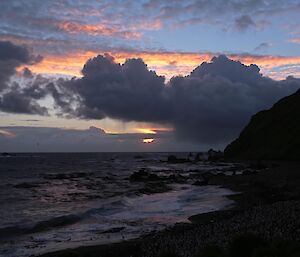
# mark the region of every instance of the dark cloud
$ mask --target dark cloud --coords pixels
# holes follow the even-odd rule
[[[17,82],[5,84],[5,89],[0,95],[0,108],[1,112],[48,115],[48,111],[46,107],[41,106],[40,101],[48,96],[52,96],[57,115],[69,118],[92,119],[102,119],[108,117],[125,121],[152,122],[172,126],[178,138],[203,144],[225,144],[237,136],[240,131],[254,113],[260,110],[268,108],[279,99],[297,90],[300,86],[300,80],[289,76],[286,80],[276,81],[261,75],[258,66],[254,65],[247,66],[237,61],[233,61],[222,55],[215,57],[208,63],[204,62],[185,77],[174,77],[166,83],[165,78],[148,69],[142,59],[129,59],[122,65],[115,62],[111,55],[100,55],[87,61],[82,70],[83,78],[61,79],[53,82],[39,75],[33,77],[29,70],[25,70],[30,81],[21,86]],[[2,53],[3,64],[13,63],[11,74],[14,74],[16,67],[24,62],[29,64],[38,60],[31,56],[24,47],[18,47],[6,42],[4,46],[8,49],[15,49],[17,53]]]
[[[20,66],[22,64],[26,64],[31,62],[32,60],[30,55],[26,48],[17,46],[7,41],[0,41],[0,92],[7,87],[7,83],[8,83],[11,76],[16,72],[16,68]]]
[[[78,95],[77,99],[73,98],[79,106],[74,112],[78,117],[92,119],[101,119],[107,116],[124,120],[153,121],[163,121],[167,119],[168,111],[168,107],[164,98],[164,77],[156,75],[155,71],[149,71],[146,64],[140,59],[129,59],[122,65],[116,64],[110,56],[97,56],[86,63],[82,71],[83,75],[83,79],[74,79],[60,84],[59,90],[64,90],[67,88],[73,93]],[[57,105],[65,95],[60,94],[55,98]],[[157,113],[160,113],[158,118]]]
[[[262,76],[259,72],[259,68],[255,65],[246,66],[238,62],[227,59],[224,55],[212,59],[212,63],[204,63],[194,70],[191,75],[183,78],[176,78],[170,81],[172,91],[176,93],[176,97],[173,99],[176,110],[173,123],[177,133],[182,138],[207,143],[226,142],[232,138],[236,137],[252,115],[258,111],[269,107],[280,98],[293,92],[300,87],[300,80],[293,78],[280,82]]]
[[[24,47],[15,45],[8,41],[0,41],[0,92],[8,86],[8,83],[12,75],[14,75],[16,71],[16,68],[24,64],[33,64],[38,62],[42,60],[40,56],[34,56]]]
[[[235,28],[239,31],[245,31],[251,27],[255,27],[256,25],[255,23],[249,15],[243,15],[235,19]]]
[[[0,59],[2,62],[6,62],[15,61],[17,65],[18,64],[33,64],[41,61],[42,56],[35,56],[30,53],[26,47],[20,46],[15,45],[12,43],[8,41],[0,41]]]
[[[107,117],[115,118],[127,121],[144,121],[169,124],[173,126],[178,137],[187,140],[208,144],[226,143],[236,137],[242,128],[253,114],[260,110],[268,108],[280,98],[292,93],[300,86],[300,80],[290,77],[282,81],[276,81],[261,75],[259,68],[255,65],[246,66],[239,62],[230,60],[225,56],[213,57],[211,63],[203,63],[188,76],[184,77],[174,77],[165,85],[164,78],[149,70],[146,65],[141,59],[129,59],[122,65],[118,64],[109,56],[98,56],[88,61],[82,71],[83,77],[79,79],[74,79],[67,81],[62,81],[56,85],[52,85],[53,96],[58,107],[66,114],[85,119],[101,119]],[[63,98],[68,100],[62,101]]]
[[[32,114],[47,115],[48,113],[47,108],[41,106],[29,96],[27,96],[20,91],[10,91],[7,93],[3,94],[0,98],[0,110],[3,112],[15,113],[26,114]]]
[[[36,100],[38,100],[46,96],[47,92],[42,87],[43,83],[48,81],[40,76],[38,76],[23,89],[18,83],[10,81],[12,76],[16,74],[16,69],[22,65],[30,65],[41,61],[42,57],[32,55],[26,47],[15,45],[7,41],[0,41],[0,111],[4,112],[17,113],[38,114],[43,115],[47,115],[47,110],[45,107],[41,107]],[[26,67],[23,72],[23,76],[26,78],[33,78],[31,71]]]

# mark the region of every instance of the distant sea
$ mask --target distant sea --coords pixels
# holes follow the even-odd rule
[[[188,222],[187,218],[191,215],[213,211],[230,207],[234,203],[225,196],[233,193],[229,190],[215,186],[197,185],[199,174],[210,172],[226,172],[231,164],[217,165],[203,162],[174,164],[166,161],[169,153],[37,153],[0,156],[0,256],[7,257],[23,257],[68,248],[86,245],[106,244],[139,237],[153,231],[159,230],[179,222]],[[163,179],[163,185],[156,191],[155,186],[162,182],[137,181],[130,179],[131,174],[142,170]],[[176,153],[177,157],[187,157],[188,153]]]

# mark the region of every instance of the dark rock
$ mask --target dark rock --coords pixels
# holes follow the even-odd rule
[[[12,157],[17,155],[14,153],[10,153],[4,152],[0,155],[3,157]]]
[[[203,158],[203,153],[197,153],[194,159],[194,162],[198,162],[204,160],[208,159],[207,158]]]
[[[168,157],[167,162],[170,163],[181,163],[190,162],[190,161],[189,159],[179,158],[178,159],[175,155],[171,155],[169,156]]]
[[[162,182],[149,182],[151,183],[146,183],[143,188],[137,191],[142,194],[146,194],[163,193],[171,190],[171,188],[169,186]]]
[[[159,180],[159,178],[156,174],[145,172],[147,171],[141,170],[137,172],[135,172],[131,175],[129,179],[131,180],[129,181],[140,182],[151,180]]]
[[[212,149],[211,148],[208,152],[208,161],[218,161],[223,160],[224,156],[223,152],[221,151],[216,151]]]
[[[297,92],[278,101],[271,109],[257,113],[252,118],[250,122],[241,133],[238,139],[237,139],[227,146],[224,152],[226,158],[229,159],[266,160],[300,160],[300,89]]]
[[[178,161],[177,157],[173,155],[169,155],[171,156],[168,156],[168,160],[166,160],[170,163],[177,163]]]
[[[177,175],[174,174],[170,175],[166,178],[169,183],[183,183],[187,180],[186,179],[184,176],[180,175]]]

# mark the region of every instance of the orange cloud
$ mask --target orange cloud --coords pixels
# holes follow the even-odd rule
[[[234,60],[238,60],[245,64],[249,65],[250,64],[256,64],[259,66],[272,68],[284,65],[287,65],[300,64],[300,56],[289,57],[285,56],[281,56],[261,55],[263,56],[255,55],[228,55],[229,57],[230,58]]]
[[[188,75],[192,70],[203,62],[207,62],[211,60],[211,58],[218,54],[210,53],[176,52],[149,52],[145,51],[135,52],[128,52],[122,51],[120,52],[112,51],[108,53],[114,57],[116,62],[120,63],[124,63],[127,58],[142,58],[149,68],[156,71],[158,75],[163,75],[169,78],[176,75]],[[103,52],[86,51],[88,52],[79,52],[75,54],[70,54],[63,56],[45,56],[42,62],[31,67],[31,70],[36,73],[64,74],[74,76],[81,76],[80,72],[83,66],[89,58],[95,57],[99,54],[105,54]],[[300,65],[300,56],[291,57],[264,55],[264,56],[245,54],[240,55],[234,54],[229,54],[228,57],[234,60],[238,60],[247,65],[256,64],[261,68],[263,74],[276,79],[281,79],[284,73],[281,73],[278,78],[272,69],[286,65]],[[287,70],[287,75],[292,75]]]
[[[146,128],[137,128],[137,129],[140,133],[149,134],[156,134],[157,132],[155,130]]]
[[[146,134],[156,134],[160,132],[169,132],[173,131],[173,128],[169,127],[162,127],[158,128],[138,128],[134,129],[141,133]]]
[[[203,62],[210,61],[213,56],[219,55],[219,53],[204,52],[200,53],[190,52],[146,51],[121,51],[116,50],[112,51],[105,51],[115,57],[116,62],[124,63],[127,58],[142,58],[151,70],[155,70],[157,74],[166,76],[168,78],[177,75],[188,75],[192,70]],[[31,67],[31,70],[36,73],[60,74],[74,76],[81,76],[81,69],[88,59],[104,53],[104,51],[79,51],[79,52],[56,56],[52,55],[44,55],[44,58],[42,62]],[[289,68],[284,71],[279,72],[272,69],[282,66],[294,66],[300,64],[300,56],[282,56],[262,55],[240,54],[228,54],[228,57],[234,60],[238,60],[247,65],[256,64],[261,68],[262,73],[275,79],[282,79],[289,75],[298,76],[299,72]],[[30,45],[37,43],[41,45],[46,43],[42,40],[38,41],[27,38],[11,36],[0,36],[0,40],[9,40],[17,44],[26,44]],[[61,43],[56,41],[47,40],[47,45],[56,47]],[[159,20],[157,24],[160,24]]]
[[[123,30],[117,26],[111,25],[108,26],[103,24],[83,24],[75,22],[63,21],[65,22],[60,22],[56,24],[58,28],[65,31],[69,33],[85,33],[96,36],[96,35],[111,36],[119,36],[128,39],[139,39],[143,36],[140,32]]]
[[[208,61],[212,58],[212,54],[177,53],[162,52],[109,52],[110,55],[114,56],[116,62],[120,63],[124,63],[127,58],[142,58],[149,68],[155,70],[158,74],[170,77],[180,74],[182,75],[186,75],[190,72],[197,66],[204,61]],[[89,51],[85,52],[81,52],[64,56],[44,56],[43,62],[31,67],[31,70],[36,73],[62,74],[74,76],[81,76],[80,72],[83,66],[89,58],[95,57],[99,54],[104,54],[104,52],[96,52]]]

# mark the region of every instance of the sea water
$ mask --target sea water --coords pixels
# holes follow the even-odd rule
[[[18,154],[11,156],[0,157],[0,256],[7,257],[24,257],[62,249],[76,247],[84,245],[105,244],[139,237],[153,231],[159,230],[179,222],[188,222],[188,216],[228,208],[234,203],[225,196],[232,194],[232,191],[216,186],[199,186],[193,185],[198,175],[207,172],[226,172],[231,164],[218,165],[200,162],[196,163],[190,162],[177,164],[167,163],[168,153],[58,153],[50,154],[37,153],[33,154]],[[149,193],[143,191],[146,181],[131,181],[129,176],[140,170],[145,170],[164,178],[171,175],[185,177],[180,183],[163,179],[167,186],[165,190]],[[177,155],[183,156],[188,154],[181,153]]]

